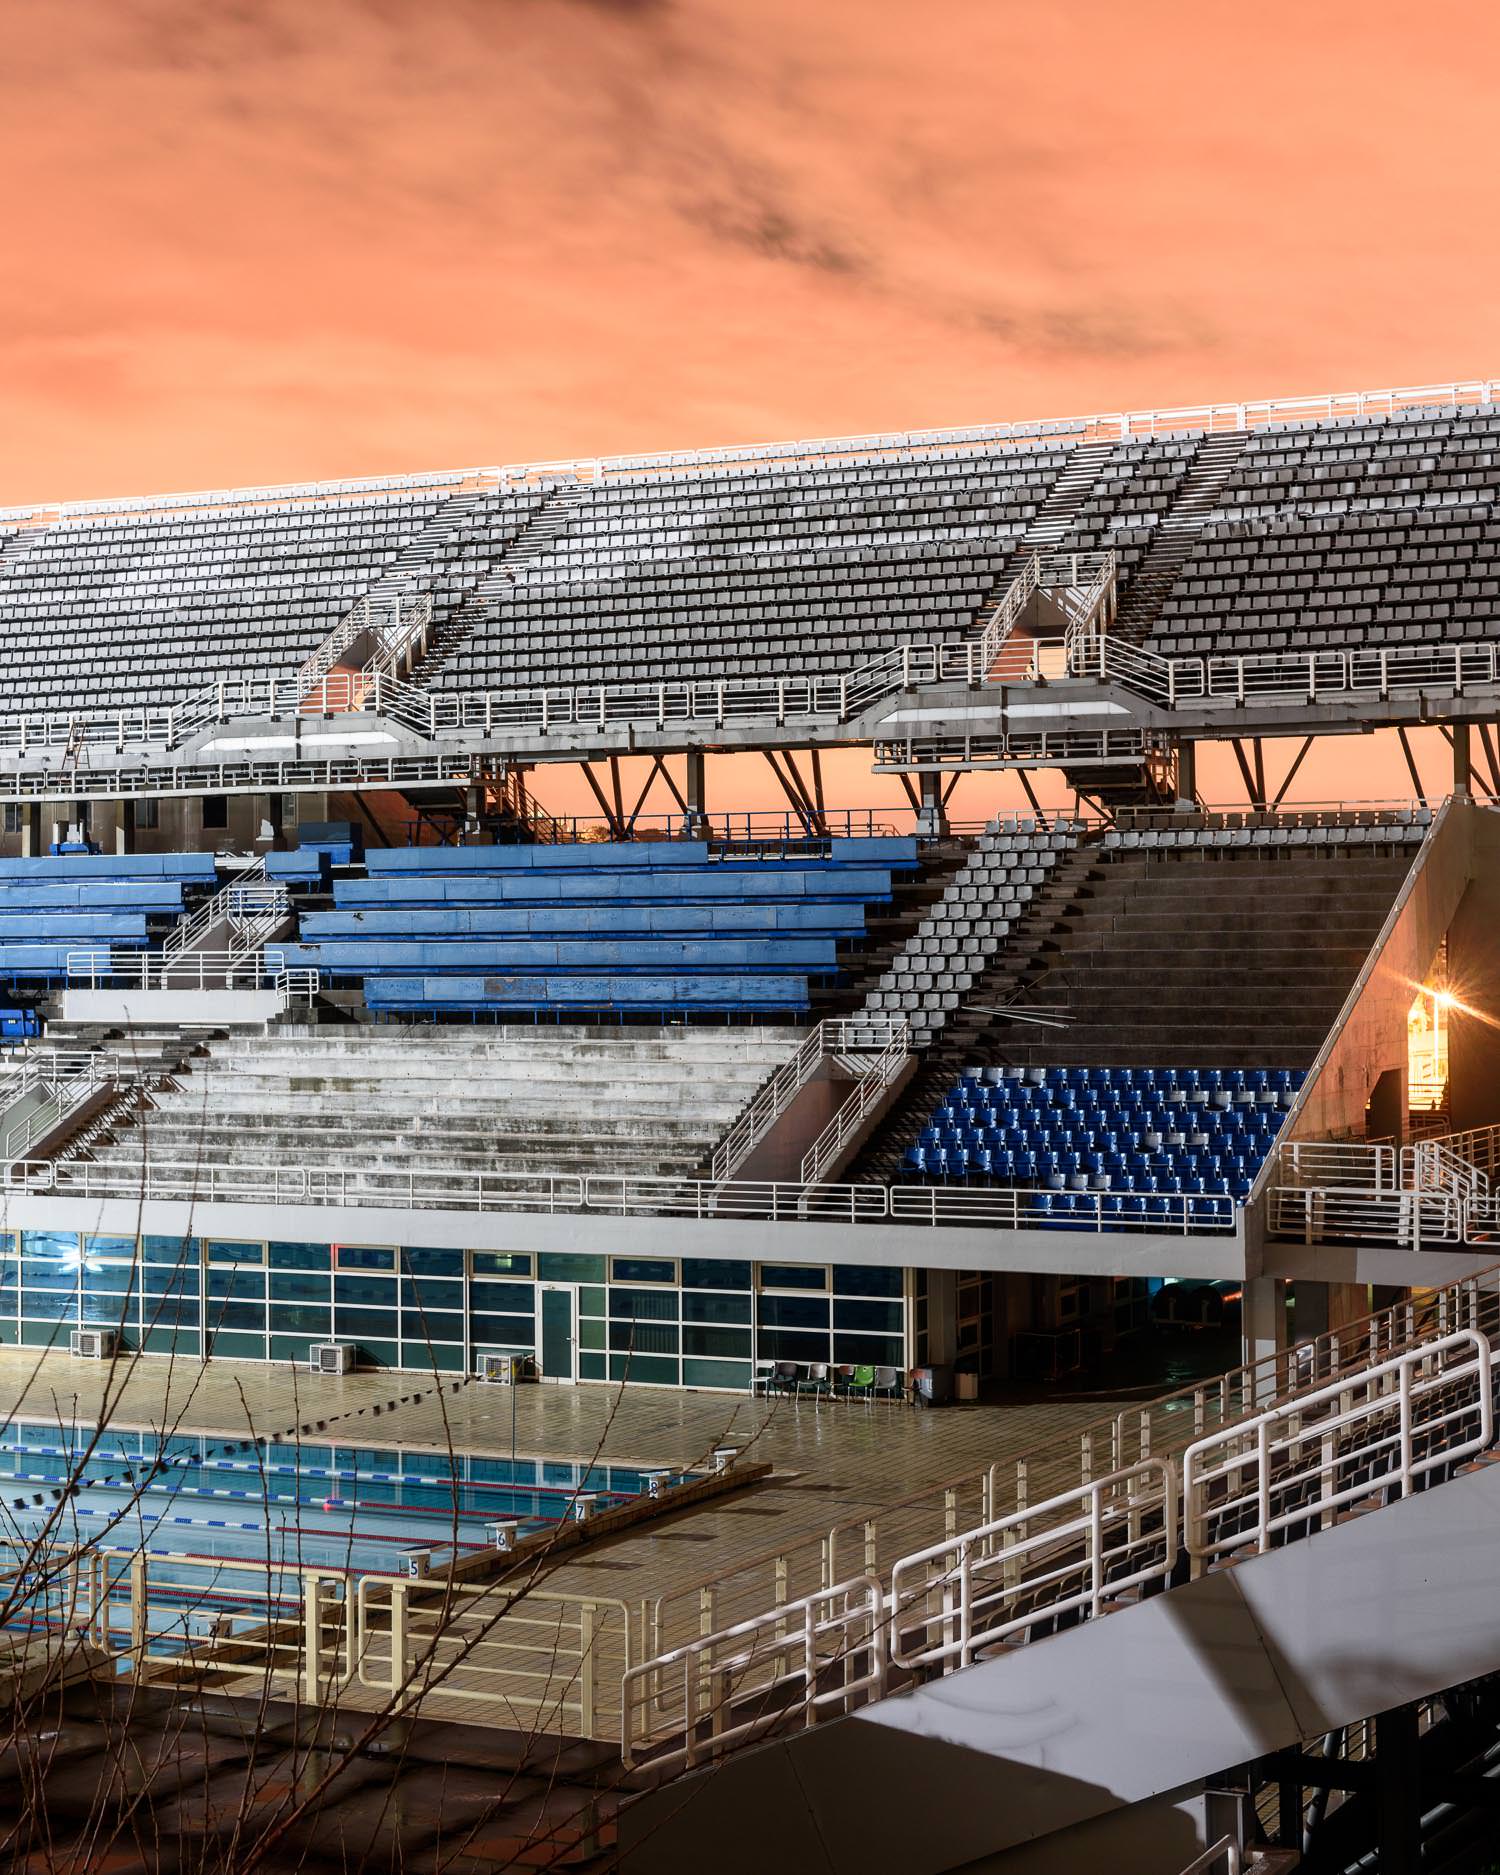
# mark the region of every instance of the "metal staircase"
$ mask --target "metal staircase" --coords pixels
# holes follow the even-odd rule
[[[1207,436],[1199,445],[1174,507],[1155,531],[1148,551],[1133,575],[1123,587],[1114,629],[1117,635],[1137,645],[1147,641],[1185,563],[1196,546],[1205,523],[1216,510],[1226,484],[1247,443],[1248,435],[1242,431]]]
[[[164,964],[209,947],[209,941],[222,931],[223,939],[211,947],[232,959],[259,949],[282,929],[291,915],[291,903],[287,888],[268,879],[264,857],[227,884],[171,930],[161,946],[160,957]]]
[[[496,604],[502,604],[529,564],[551,547],[570,525],[574,508],[587,492],[587,484],[574,480],[555,485],[541,494],[522,528],[514,535],[493,567],[468,595],[460,606],[433,631],[421,657],[413,661],[409,681],[421,688],[437,675]]]

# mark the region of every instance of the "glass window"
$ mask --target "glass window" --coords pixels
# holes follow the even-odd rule
[[[470,1298],[471,1307],[477,1311],[523,1311],[530,1314],[534,1306],[534,1290],[530,1283],[475,1282],[471,1284]]]
[[[133,1237],[112,1236],[97,1234],[91,1234],[84,1237],[84,1255],[87,1262],[92,1263],[96,1259],[114,1262],[133,1262],[136,1256],[137,1240]]]
[[[498,1275],[531,1276],[533,1272],[533,1259],[530,1253],[509,1253],[486,1251],[471,1251],[470,1255],[471,1269],[474,1275]]]
[[[678,1280],[678,1268],[675,1260],[621,1257],[611,1257],[611,1280],[616,1283],[633,1284],[676,1284]]]
[[[398,1283],[402,1308],[412,1311],[439,1310],[462,1310],[464,1303],[463,1282],[430,1278],[411,1279],[407,1278]]]
[[[462,1315],[431,1312],[418,1316],[405,1311],[401,1318],[401,1334],[408,1347],[419,1347],[430,1343],[448,1343],[461,1342],[464,1338],[464,1321]]]
[[[712,1357],[750,1357],[752,1350],[752,1340],[749,1328],[733,1328],[694,1326],[688,1325],[682,1329],[682,1350],[685,1355]]]
[[[682,1296],[682,1319],[688,1322],[750,1324],[752,1299],[749,1294],[715,1294],[684,1292]]]
[[[209,1269],[207,1281],[207,1293],[210,1298],[264,1299],[266,1280],[264,1273],[257,1269]]]
[[[606,1257],[602,1255],[565,1254],[561,1253],[538,1253],[538,1277],[545,1281],[578,1283],[585,1282],[601,1283],[606,1280]]]
[[[826,1266],[806,1266],[771,1264],[761,1264],[760,1269],[760,1283],[763,1290],[828,1290],[828,1270]]]
[[[162,1236],[153,1235],[141,1238],[142,1259],[148,1263],[197,1265],[200,1260],[198,1241],[194,1237]]]
[[[752,1265],[749,1261],[694,1258],[684,1258],[681,1263],[683,1287],[687,1289],[730,1290],[748,1290],[752,1288]]]
[[[645,1322],[637,1320],[611,1322],[609,1332],[609,1346],[615,1351],[654,1355],[675,1354],[678,1350],[678,1329],[675,1323]]]
[[[661,1291],[634,1289],[610,1288],[610,1315],[615,1318],[676,1321],[678,1314],[678,1298],[675,1290]]]
[[[273,1304],[268,1311],[269,1327],[272,1332],[301,1333],[317,1336],[327,1336],[330,1328],[330,1310],[326,1307],[289,1304]]]
[[[394,1272],[396,1265],[396,1251],[394,1247],[338,1244],[333,1246],[335,1267],[341,1270],[356,1270]]]
[[[140,798],[132,802],[136,831],[159,831],[159,801],[155,798]]]
[[[902,1327],[902,1307],[900,1303],[873,1301],[852,1301],[836,1299],[833,1306],[833,1323],[835,1330],[849,1330],[900,1335]]]
[[[23,1231],[21,1242],[22,1255],[29,1258],[46,1258],[69,1261],[76,1265],[78,1258],[78,1239],[75,1233],[44,1231]]]
[[[395,1311],[375,1308],[339,1306],[335,1310],[335,1331],[339,1336],[393,1338],[397,1335],[398,1321]]]
[[[326,1303],[330,1300],[331,1282],[328,1272],[273,1271],[268,1279],[269,1293],[272,1300],[292,1302]]]
[[[378,1306],[395,1307],[397,1299],[397,1284],[393,1281],[380,1276],[339,1275],[334,1276],[333,1289],[335,1302]]]
[[[209,1239],[206,1244],[207,1261],[212,1265],[249,1264],[264,1265],[266,1252],[264,1243]]]
[[[763,1327],[829,1330],[829,1303],[826,1298],[762,1295],[759,1305],[759,1320]]]
[[[326,1244],[287,1242],[270,1242],[268,1246],[268,1257],[271,1268],[328,1272],[331,1266],[331,1247]]]
[[[216,1330],[244,1330],[264,1332],[266,1313],[265,1304],[235,1301],[209,1302],[206,1311],[206,1318],[210,1327]]]
[[[475,1343],[496,1344],[503,1347],[531,1349],[535,1342],[534,1318],[530,1316],[477,1314],[470,1317],[471,1336]]]
[[[833,1287],[836,1294],[859,1297],[883,1297],[900,1299],[904,1292],[904,1273],[900,1267],[885,1268],[872,1266],[838,1265],[833,1269]]]
[[[462,1250],[424,1247],[402,1247],[397,1251],[398,1267],[401,1273],[419,1277],[437,1277],[462,1278],[464,1271],[464,1254]],[[529,1271],[529,1256],[524,1259]]]

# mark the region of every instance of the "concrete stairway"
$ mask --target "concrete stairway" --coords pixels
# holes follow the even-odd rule
[[[1230,476],[1249,439],[1245,432],[1228,432],[1206,436],[1198,447],[1176,503],[1153,535],[1147,553],[1124,588],[1114,627],[1115,634],[1138,644],[1146,641],[1189,555],[1197,543],[1205,521],[1213,515]]]
[[[703,1031],[586,1028],[287,1027],[265,1035],[218,1038],[171,1090],[94,1144],[96,1162],[182,1164],[187,1185],[198,1166],[327,1166],[389,1173],[600,1174],[688,1176],[798,1039],[795,1031],[767,1028]]]
[[[1343,846],[1275,851],[1249,848],[1211,854],[1197,846],[1107,853],[1093,843],[1065,854],[989,967],[977,978],[852,1178],[891,1178],[944,1092],[968,1065],[1305,1067],[1320,1047],[1372,946],[1413,857],[1414,847]]]

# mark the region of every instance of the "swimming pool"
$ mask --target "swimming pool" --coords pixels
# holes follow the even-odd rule
[[[19,1421],[0,1427],[0,1544],[15,1560],[41,1544],[51,1553],[85,1550],[105,1559],[112,1582],[140,1556],[150,1571],[153,1628],[191,1640],[248,1593],[275,1603],[287,1600],[313,1569],[346,1578],[409,1575],[414,1553],[426,1553],[434,1567],[494,1546],[493,1523],[514,1522],[520,1537],[569,1517],[580,1494],[595,1494],[600,1511],[646,1491],[649,1467],[436,1453],[328,1443],[255,1442],[214,1435],[152,1433]],[[13,1586],[3,1616],[11,1624],[30,1625],[57,1615],[58,1596],[34,1569]]]

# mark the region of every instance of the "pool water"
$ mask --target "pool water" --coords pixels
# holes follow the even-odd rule
[[[112,1576],[141,1551],[147,1556],[153,1611],[185,1600],[171,1590],[205,1583],[204,1562],[223,1564],[213,1575],[217,1594],[226,1598],[253,1580],[279,1595],[290,1595],[308,1568],[346,1575],[408,1575],[411,1552],[426,1549],[435,1565],[494,1546],[487,1524],[515,1520],[521,1536],[569,1517],[578,1492],[597,1493],[599,1511],[646,1491],[646,1468],[418,1452],[327,1443],[266,1443],[195,1434],[169,1436],[43,1423],[12,1422],[0,1428],[0,1546],[14,1557],[42,1537],[50,1550],[88,1547],[108,1557]],[[36,1613],[25,1594],[11,1597],[10,1618],[27,1623]]]

